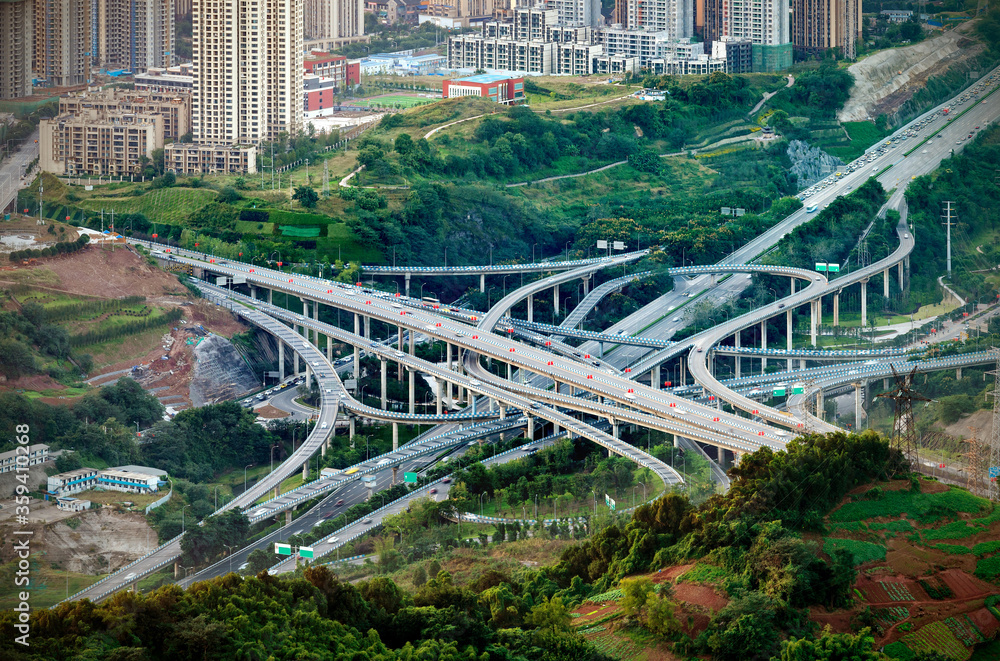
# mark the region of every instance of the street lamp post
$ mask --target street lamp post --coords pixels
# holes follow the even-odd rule
[[[223,544],[223,546],[227,548],[229,559],[229,572],[232,573],[232,550],[238,546],[233,544],[232,546]]]
[[[252,463],[246,466],[245,465],[245,470],[244,489],[244,493],[245,493],[247,486],[247,470],[250,466],[251,467],[255,465]]]
[[[638,482],[638,484],[642,485],[643,489],[643,502],[646,502],[646,485],[642,482]]]
[[[218,489],[219,489],[221,485],[217,485],[214,490],[215,502],[215,506],[216,512],[218,509]]]
[[[480,505],[480,516],[482,519],[483,515],[483,496],[487,496],[488,498],[488,492],[484,491],[479,497]]]
[[[594,514],[596,517],[597,511],[597,506],[596,489],[592,489],[593,498],[594,504]]]
[[[273,450],[278,447],[280,447],[276,444],[273,444],[270,448],[270,469],[269,473],[274,471],[273,470]]]
[[[182,506],[182,533],[186,531],[185,512],[185,510],[189,507],[191,507],[190,503],[189,505]]]

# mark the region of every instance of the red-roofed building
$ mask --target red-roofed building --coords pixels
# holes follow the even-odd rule
[[[443,98],[453,98],[467,96],[477,96],[490,99],[495,102],[502,104],[510,104],[519,103],[525,101],[523,76],[515,78],[499,74],[480,74],[460,79],[443,81]]]

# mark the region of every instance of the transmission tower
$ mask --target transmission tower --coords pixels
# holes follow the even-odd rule
[[[994,399],[992,430],[989,446],[984,454],[986,454],[988,474],[987,489],[987,497],[991,500],[1000,501],[1000,349],[992,348],[997,357],[997,369],[988,373],[995,375],[995,383],[994,388],[990,393]]]
[[[899,449],[907,459],[912,471],[920,468],[916,430],[913,417],[913,401],[931,401],[911,389],[917,370],[916,366],[907,374],[898,374],[894,366],[892,368],[895,386],[892,390],[877,395],[877,397],[891,399],[894,403],[894,420],[891,441],[891,447]]]
[[[978,438],[978,432],[977,428],[970,426],[971,437],[966,442],[967,446],[967,450],[962,456],[966,459],[967,489],[975,495],[983,496],[986,482],[985,477],[983,456],[984,446]]]
[[[861,243],[858,249],[857,255],[858,265],[859,268],[864,268],[870,265],[870,254],[867,246],[867,242],[866,240]]]

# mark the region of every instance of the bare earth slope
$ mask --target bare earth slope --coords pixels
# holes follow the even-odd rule
[[[849,99],[838,115],[839,121],[862,121],[883,114],[891,114],[912,97],[916,90],[921,88],[930,76],[939,75],[958,62],[975,56],[983,50],[983,45],[973,39],[972,21],[931,39],[906,47],[881,51],[862,60],[851,66],[848,70],[855,76],[855,84]]]

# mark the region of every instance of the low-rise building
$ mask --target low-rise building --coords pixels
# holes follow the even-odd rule
[[[148,90],[162,92],[183,92],[192,93],[194,86],[194,78],[191,64],[183,64],[175,67],[165,68],[150,68],[144,73],[135,75],[134,80],[136,90]]]
[[[23,467],[35,466],[49,460],[49,446],[45,444],[33,444],[28,446],[20,446],[14,450],[0,453],[0,473],[4,473],[14,471],[19,465]]]
[[[92,468],[82,468],[47,477],[47,492],[58,497],[62,497],[94,488],[98,485],[99,470]]]
[[[59,99],[59,114],[75,114],[87,110],[95,110],[101,113],[146,114],[157,114],[163,116],[163,132],[165,140],[177,140],[190,131],[191,121],[191,92],[168,91],[164,92],[152,89],[132,90],[91,88],[85,91],[66,94]]]
[[[131,493],[149,493],[158,491],[159,478],[155,475],[114,469],[100,471],[98,478],[98,486],[107,489]]]
[[[205,173],[244,173],[253,174],[257,173],[256,146],[173,143],[164,147],[165,170],[178,174],[189,175]]]
[[[78,512],[89,509],[91,505],[91,501],[78,499],[70,497],[57,497],[57,508],[63,511]]]
[[[902,23],[912,19],[914,12],[911,10],[903,10],[890,9],[886,10],[881,10],[880,14],[888,19],[891,23]]]
[[[450,98],[476,96],[487,98],[501,104],[511,104],[520,102],[524,100],[524,79],[520,77],[513,77],[495,74],[481,74],[465,78],[443,81],[443,98]]]
[[[313,51],[304,58],[304,71],[306,75],[314,75],[324,80],[331,80],[334,88],[339,91],[360,84],[360,60],[348,60],[345,56],[333,55],[320,51]]]
[[[53,119],[41,119],[39,126],[39,165],[42,170],[59,175],[77,176],[84,175],[120,175],[141,174],[144,166],[144,157],[151,160],[153,150],[164,147],[164,117],[158,114],[110,112],[86,109],[74,114],[62,114]]]

